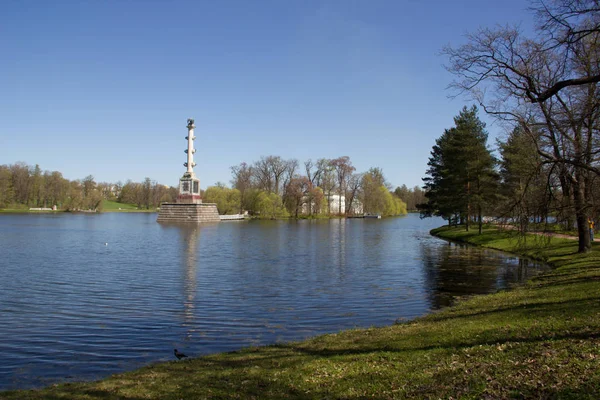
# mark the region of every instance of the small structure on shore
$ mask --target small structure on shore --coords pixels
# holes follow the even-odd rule
[[[175,203],[162,203],[158,215],[157,222],[183,222],[196,223],[219,222],[220,220],[216,204],[210,203],[202,203],[199,180],[194,173],[193,168],[196,164],[193,159],[193,154],[195,153],[194,144],[195,137],[194,132],[195,127],[194,123],[194,119],[187,119],[188,136],[186,138],[189,145],[185,151],[188,160],[183,165],[188,169],[180,179],[179,188],[179,194]]]
[[[219,216],[221,221],[225,221],[242,220],[247,220],[250,218],[247,212],[243,214],[225,215],[221,215]]]

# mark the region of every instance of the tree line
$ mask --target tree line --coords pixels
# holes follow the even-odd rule
[[[563,230],[572,230],[577,222],[577,210],[574,206],[573,194],[562,191],[559,169],[548,163],[540,156],[528,135],[519,127],[515,127],[504,140],[498,140],[497,145],[499,157],[495,156],[487,143],[488,134],[485,130],[485,125],[477,116],[477,107],[465,108],[454,119],[454,126],[444,131],[432,149],[424,182],[426,203],[416,204],[423,218],[434,215],[443,217],[452,225],[464,225],[467,231],[475,223],[481,233],[484,222],[510,223],[524,233],[533,229],[552,229],[557,225]],[[600,177],[596,176],[591,179],[592,185],[586,193],[586,216],[592,220],[600,214]],[[588,232],[587,218],[584,226]],[[585,247],[581,251],[587,251]]]
[[[115,200],[121,203],[134,204],[139,208],[151,209],[160,207],[160,204],[167,202],[174,202],[178,194],[178,188],[163,185],[155,181],[148,177],[142,182],[135,182],[128,180],[124,185],[119,182],[112,185],[113,189],[108,195],[107,199]]]
[[[414,212],[418,211],[418,205],[425,203],[427,200],[425,195],[425,191],[419,186],[414,186],[413,188],[409,188],[404,184],[401,186],[395,188],[394,193],[397,197],[401,199],[406,203],[406,207],[408,212]]]
[[[467,36],[467,43],[457,47],[448,46],[443,51],[449,59],[447,68],[456,78],[451,86],[460,94],[464,94],[477,102],[484,110],[507,128],[507,139],[499,143],[500,160],[493,160],[481,146],[487,138],[480,126],[466,126],[474,120],[470,110],[463,110],[452,128],[444,133],[433,148],[425,183],[430,205],[423,212],[442,215],[449,220],[468,223],[472,219],[480,221],[482,215],[493,215],[515,221],[525,232],[531,223],[555,221],[567,230],[576,229],[579,239],[579,252],[591,250],[588,220],[597,218],[600,182],[600,96],[598,84],[600,80],[600,6],[597,0],[555,0],[546,2],[532,2],[532,9],[536,22],[535,36],[527,37],[516,27],[481,28],[476,32]],[[464,152],[459,151],[462,140],[466,140]],[[447,164],[454,159],[459,160],[458,166]],[[451,206],[450,201],[457,201],[457,207]],[[457,174],[463,178],[449,178]]]
[[[71,181],[63,177],[62,173],[57,171],[42,171],[39,165],[30,166],[22,162],[9,165],[0,165],[0,208],[18,208],[37,207],[50,208],[55,206],[59,209],[70,211],[79,210],[102,210],[103,199],[112,200],[123,203],[134,204],[141,208],[149,209],[158,207],[162,202],[174,201],[177,196],[177,189],[172,187],[166,187],[147,177],[144,182],[139,183],[128,181],[124,184],[120,183],[95,182],[94,177],[89,175],[82,179]]]
[[[386,216],[406,214],[406,203],[394,192],[390,192],[390,186],[379,167],[358,174],[349,157],[345,156],[332,159],[322,158],[315,161],[310,159],[301,164],[295,159],[284,159],[279,156],[264,156],[250,164],[243,162],[231,168],[232,175],[231,188],[222,183],[208,188],[203,195],[204,201],[216,203],[221,214],[232,214],[244,211],[267,218],[329,215],[350,215],[366,213],[379,214]]]
[[[204,201],[216,203],[221,214],[234,214],[247,211],[251,214],[268,218],[312,216],[347,215],[368,213],[386,216],[400,215],[414,209],[424,196],[420,188],[409,189],[404,185],[392,191],[380,168],[373,168],[358,174],[349,157],[330,159],[308,160],[301,165],[297,160],[285,160],[278,156],[266,156],[251,164],[242,163],[231,168],[232,175],[231,188],[222,183],[217,183],[202,192]],[[43,171],[39,165],[32,166],[20,162],[10,165],[0,165],[0,208],[56,207],[66,211],[87,210],[102,210],[104,199],[137,206],[141,209],[155,209],[165,202],[173,202],[177,200],[178,189],[160,184],[149,178],[141,182],[96,182],[91,174],[79,180],[67,180],[59,171]]]

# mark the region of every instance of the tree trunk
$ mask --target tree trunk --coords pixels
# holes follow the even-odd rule
[[[566,209],[565,228],[567,230],[572,230],[574,226],[574,223],[571,211],[571,198],[572,186],[565,177],[568,173],[564,171],[564,168],[561,168],[559,179],[561,185],[562,193],[562,199],[561,203],[564,213]]]
[[[469,225],[471,213],[471,209],[470,190],[470,181],[468,181],[467,184],[467,206],[466,225],[466,231],[469,231]],[[469,175],[467,173],[467,179],[469,179]]]
[[[482,233],[482,208],[480,204],[478,207],[478,232],[480,236]]]
[[[585,191],[584,185],[581,179],[582,177],[580,173],[573,182],[573,193],[578,234],[579,241],[578,242],[578,253],[584,253],[591,250],[591,241],[588,224],[588,219],[586,210]]]

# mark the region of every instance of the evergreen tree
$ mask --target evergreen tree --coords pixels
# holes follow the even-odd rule
[[[438,215],[452,223],[464,223],[468,231],[473,216],[477,220],[480,233],[483,221],[483,213],[491,208],[495,201],[497,192],[498,176],[494,169],[496,161],[487,147],[487,134],[484,123],[477,117],[477,109],[474,105],[470,110],[466,107],[454,118],[455,126],[446,130],[433,147],[428,164],[427,177],[424,178],[426,193],[429,202],[420,208],[423,216]]]
[[[426,192],[427,203],[420,205],[421,217],[440,216],[449,222],[449,225],[461,223],[461,217],[464,207],[459,201],[461,196],[460,183],[458,180],[459,174],[456,169],[457,164],[453,163],[452,159],[455,153],[452,149],[452,142],[455,135],[455,128],[445,130],[442,136],[436,140],[436,143],[432,149],[428,164],[427,176],[423,179]]]
[[[511,132],[506,141],[498,143],[501,156],[500,165],[500,175],[502,179],[502,184],[500,192],[503,198],[500,210],[500,215],[518,222],[522,232],[527,231],[527,226],[532,219],[539,222],[545,221],[549,213],[551,198],[547,191],[548,173],[543,167],[543,161],[537,151],[535,143],[521,128],[517,127]]]

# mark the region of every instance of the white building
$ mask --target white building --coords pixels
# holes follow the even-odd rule
[[[329,204],[328,210],[329,210],[331,214],[345,214],[345,196],[339,195],[332,195],[328,198]],[[340,203],[341,205],[341,210],[340,207]]]
[[[328,196],[324,195],[323,200],[323,204],[322,210],[324,210],[324,213],[330,212],[330,214],[335,215],[340,213],[340,202],[341,204],[341,214],[344,215],[346,208],[346,201],[345,196],[336,194],[332,194],[334,195]],[[352,207],[351,214],[363,214],[363,209],[362,204],[358,199],[354,199],[352,203]],[[302,205],[301,213],[305,215],[309,214],[308,203]],[[314,203],[312,204],[313,214],[317,214],[318,212]]]

